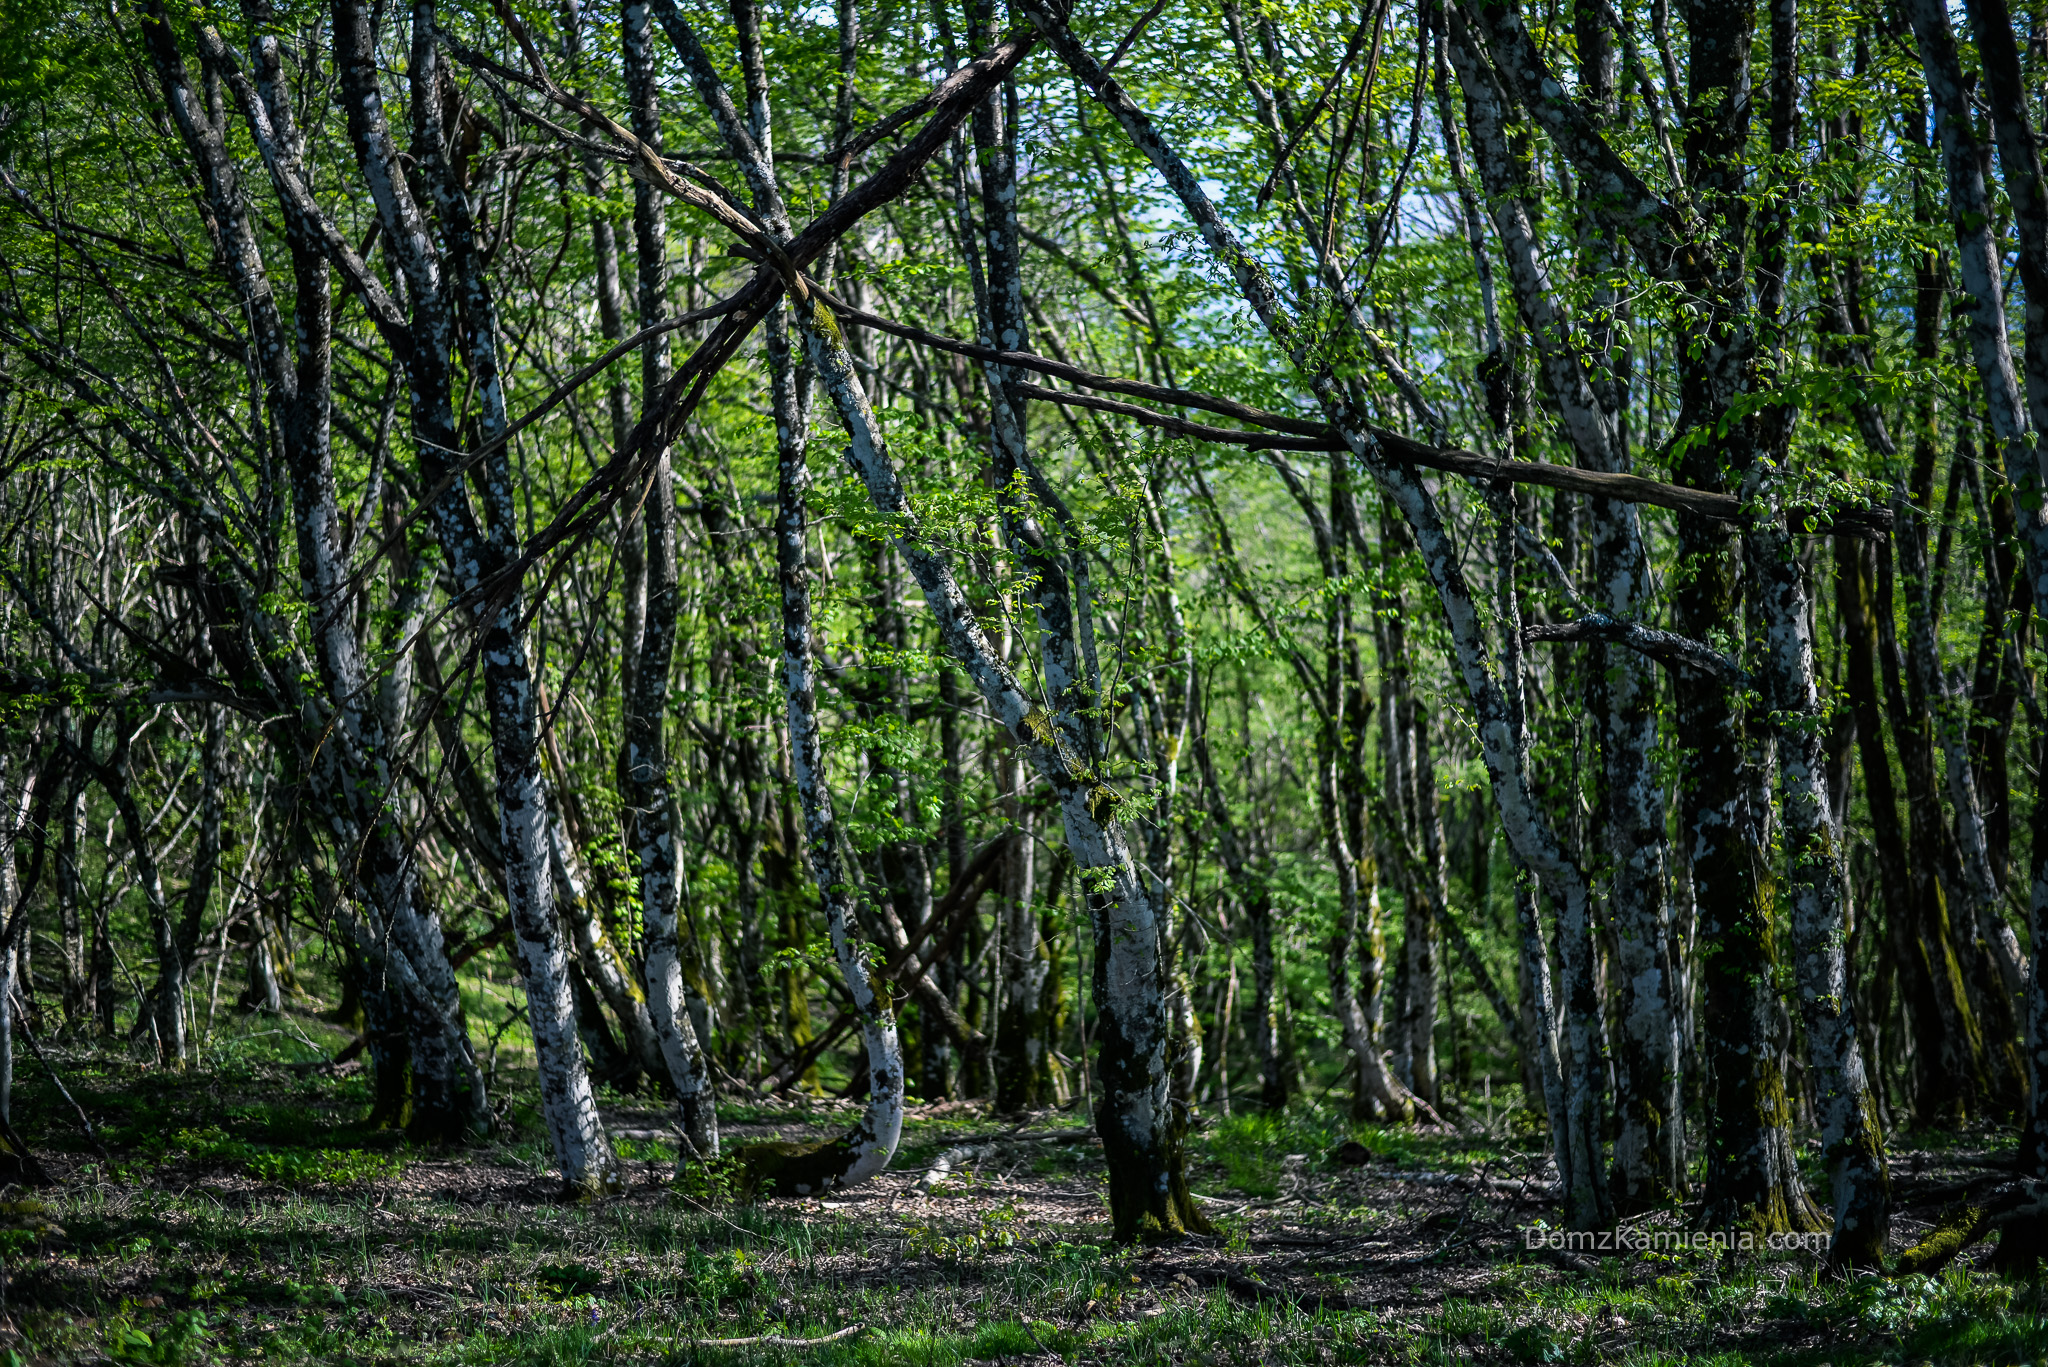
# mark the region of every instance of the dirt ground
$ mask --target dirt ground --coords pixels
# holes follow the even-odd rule
[[[55,1188],[8,1191],[6,1351],[30,1362],[679,1362],[697,1360],[959,1363],[1520,1362],[2022,1362],[2048,1347],[2035,1289],[2000,1283],[1965,1262],[1939,1278],[1826,1280],[1809,1249],[1741,1256],[1639,1248],[1599,1255],[1541,1247],[1554,1220],[1547,1156],[1499,1131],[1375,1131],[1328,1113],[1204,1119],[1190,1138],[1191,1183],[1216,1231],[1166,1247],[1124,1248],[1111,1242],[1099,1145],[1073,1111],[995,1118],[979,1105],[912,1107],[895,1166],[870,1184],[822,1198],[737,1203],[715,1180],[677,1179],[663,1115],[622,1103],[606,1111],[626,1161],[627,1190],[604,1201],[566,1203],[530,1133],[462,1151],[415,1150],[347,1126],[355,1100],[347,1082],[259,1068],[236,1078],[159,1079],[125,1110],[112,1078],[76,1089],[105,1117],[99,1141],[43,1149]],[[1966,1144],[1893,1155],[1904,1210],[1893,1243],[1910,1244],[1997,1152]],[[854,1118],[852,1103],[733,1106],[724,1143],[821,1137]],[[25,1130],[62,1135],[56,1101],[31,1095]],[[1630,1239],[1685,1227],[1678,1211],[1628,1226]]]

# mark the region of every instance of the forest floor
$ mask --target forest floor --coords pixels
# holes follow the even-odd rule
[[[13,1119],[59,1184],[0,1193],[0,1249],[6,1268],[0,1363],[532,1363],[881,1365],[1472,1363],[2020,1363],[2048,1355],[2040,1288],[2007,1284],[1965,1262],[1938,1277],[1823,1279],[1809,1250],[1740,1257],[1688,1250],[1589,1257],[1529,1247],[1524,1231],[1550,1218],[1535,1140],[1505,1132],[1418,1134],[1348,1124],[1329,1103],[1285,1115],[1205,1119],[1191,1139],[1191,1179],[1219,1233],[1168,1248],[1124,1248],[1111,1243],[1099,1149],[1075,1112],[998,1119],[970,1104],[914,1107],[893,1170],[866,1186],[825,1199],[740,1203],[715,1191],[678,1189],[660,1114],[615,1097],[604,1108],[628,1158],[629,1191],[611,1200],[565,1204],[518,1106],[500,1139],[463,1151],[415,1150],[355,1125],[368,1097],[360,1070],[316,1074],[248,1056],[170,1077],[101,1051],[45,1049],[97,1130],[97,1146],[31,1055],[20,1059]],[[852,1120],[851,1102],[724,1107],[726,1141],[826,1134]],[[1984,1165],[1997,1135],[1893,1155],[1906,1201]],[[824,1344],[711,1346],[706,1339],[827,1337]],[[1901,1216],[1897,1243],[1928,1229],[1930,1206]]]

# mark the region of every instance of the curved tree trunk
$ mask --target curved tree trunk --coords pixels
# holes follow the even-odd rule
[[[1108,1160],[1113,1227],[1121,1239],[1171,1237],[1208,1226],[1186,1191],[1181,1149],[1183,1132],[1168,1104],[1167,1025],[1160,974],[1158,921],[1143,881],[1115,819],[1119,796],[1098,778],[1081,716],[1049,712],[1030,699],[984,635],[949,568],[923,539],[833,318],[822,304],[812,301],[795,309],[814,369],[850,435],[849,458],[878,512],[896,519],[896,541],[908,569],[924,591],[946,648],[968,671],[998,720],[1010,731],[1059,800],[1069,845],[1086,887],[1097,949],[1094,973],[1103,1097],[1096,1116]]]
[[[1805,1027],[1808,1070],[1830,1184],[1834,1219],[1828,1261],[1834,1270],[1880,1265],[1890,1227],[1891,1190],[1876,1106],[1865,1075],[1846,958],[1849,900],[1841,820],[1828,784],[1828,731],[1816,678],[1811,619],[1811,573],[1785,527],[1783,485],[1797,409],[1785,406],[1761,417],[1754,466],[1746,486],[1768,509],[1745,532],[1748,590],[1764,625],[1761,654],[1765,691],[1776,731],[1797,1000]],[[1775,162],[1782,166],[1791,161],[1797,117],[1798,15],[1796,0],[1771,0],[1770,17],[1769,137]],[[1760,245],[1759,317],[1765,370],[1781,355],[1789,275],[1789,215],[1775,204],[1764,211]]]
[[[808,473],[803,432],[786,430],[778,461],[777,567],[781,606],[782,667],[792,770],[804,817],[804,843],[813,880],[818,889],[836,961],[862,1029],[867,1055],[868,1097],[861,1122],[847,1134],[818,1145],[748,1145],[737,1152],[753,1188],[786,1195],[813,1194],[857,1184],[885,1170],[896,1149],[903,1121],[904,1077],[895,1017],[887,998],[876,993],[854,911],[855,889],[844,872],[817,717],[815,643],[806,552]],[[776,371],[783,376],[791,370],[786,344]]]
[[[1211,251],[1228,270],[1270,334],[1285,348],[1348,447],[1406,519],[1444,613],[1457,669],[1471,697],[1480,746],[1509,840],[1559,898],[1566,941],[1564,960],[1574,999],[1591,988],[1590,935],[1583,873],[1562,849],[1534,802],[1527,779],[1526,756],[1506,698],[1491,668],[1486,634],[1448,530],[1434,499],[1412,469],[1390,462],[1354,397],[1282,304],[1268,276],[1219,216],[1204,188],[1146,115],[1040,0],[1018,1],[1070,70],[1109,110],[1198,225]],[[1571,1221],[1590,1228],[1611,1219],[1603,1184],[1590,1175],[1599,1168],[1597,1124],[1604,1066],[1587,1036],[1585,1049],[1575,1049],[1568,1108],[1584,1142],[1565,1177]],[[1573,1030],[1589,1031],[1590,1016]]]

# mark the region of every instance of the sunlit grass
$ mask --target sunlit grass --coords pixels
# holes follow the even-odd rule
[[[1160,1367],[1321,1367],[1330,1363],[1916,1364],[2040,1362],[2048,1347],[2037,1291],[1958,1266],[1937,1277],[1825,1279],[1796,1257],[1735,1263],[1689,1252],[1610,1261],[1572,1272],[1502,1243],[1451,1281],[1427,1255],[1446,1245],[1456,1212],[1410,1204],[1405,1194],[1344,1197],[1342,1145],[1364,1145],[1376,1170],[1430,1175],[1541,1161],[1527,1135],[1432,1135],[1351,1123],[1334,1105],[1209,1121],[1189,1136],[1190,1177],[1222,1220],[1222,1239],[1167,1256],[1108,1242],[1098,1149],[1087,1143],[1038,1143],[1004,1167],[1068,1184],[1064,1216],[1020,1204],[992,1171],[962,1173],[932,1202],[736,1205],[711,1193],[641,1187],[627,1200],[578,1205],[547,1201],[545,1145],[531,1129],[462,1152],[413,1149],[359,1125],[370,1098],[365,1080],[285,1072],[308,1052],[290,1033],[242,1039],[204,1071],[173,1079],[86,1051],[62,1065],[114,1157],[110,1166],[65,1129],[39,1079],[21,1080],[16,1121],[81,1161],[69,1186],[44,1198],[56,1237],[24,1217],[0,1236],[22,1359],[62,1363],[665,1364],[963,1367],[970,1363],[1156,1364]],[[1285,1267],[1274,1225],[1342,1240],[1406,1240],[1408,1270],[1366,1295],[1344,1261],[1296,1268],[1294,1285],[1318,1284],[1342,1300],[1245,1299],[1171,1274],[1183,1266]],[[974,1111],[912,1118],[897,1166],[911,1172],[948,1146],[1013,1129]],[[851,1336],[803,1348],[710,1346],[706,1341],[766,1335],[818,1340],[855,1325]],[[839,1125],[844,1109],[756,1107],[759,1120]],[[502,1186],[465,1203],[436,1186],[478,1166]],[[627,1154],[663,1177],[673,1146],[635,1139]],[[1031,1120],[1029,1134],[1085,1124],[1079,1109]],[[1256,1212],[1276,1194],[1295,1203],[1269,1220]]]

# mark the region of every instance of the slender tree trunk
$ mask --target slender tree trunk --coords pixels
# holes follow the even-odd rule
[[[373,973],[394,995],[373,1026],[391,1032],[404,1017],[403,1064],[378,1079],[378,1095],[400,1099],[390,1114],[404,1114],[416,1138],[455,1139],[474,1133],[488,1112],[438,923],[423,903],[411,856],[382,806],[390,790],[383,731],[354,628],[344,537],[334,484],[330,439],[332,305],[329,260],[346,271],[380,326],[396,316],[390,301],[310,198],[302,178],[302,149],[277,39],[268,32],[267,9],[251,4],[253,83],[211,29],[200,29],[201,53],[210,70],[230,85],[283,207],[294,277],[294,317],[289,331],[279,316],[220,124],[191,90],[174,35],[159,11],[145,27],[168,104],[207,187],[224,256],[249,316],[291,482],[301,596],[312,610],[309,627],[325,699],[301,692],[302,661],[292,660],[283,692],[300,715],[297,745],[314,808],[357,892],[378,913],[372,919],[345,914],[363,979]]]
[[[1657,732],[1656,680],[1646,659],[1623,646],[1604,645],[1596,719],[1602,738],[1605,801],[1602,824],[1613,874],[1611,919],[1621,988],[1614,1188],[1618,1210],[1633,1214],[1684,1192],[1684,1166],[1676,1022],[1673,1014],[1669,930],[1663,902],[1664,808],[1650,759]],[[1627,356],[1615,340],[1615,305],[1601,282],[1618,262],[1619,244],[1589,211],[1581,228],[1596,296],[1583,329],[1576,327],[1549,283],[1549,269],[1525,206],[1526,192],[1493,76],[1473,35],[1461,24],[1450,25],[1446,54],[1465,92],[1468,128],[1507,257],[1508,277],[1580,465],[1619,474],[1630,466],[1625,429]],[[1621,620],[1634,620],[1650,603],[1648,560],[1634,506],[1596,498],[1591,517],[1592,568],[1603,607]],[[1583,100],[1611,119],[1616,54],[1604,20],[1583,5],[1576,10]]]
[[[1379,891],[1375,859],[1353,848],[1345,827],[1343,795],[1338,777],[1346,741],[1342,654],[1342,625],[1332,625],[1325,660],[1333,680],[1325,693],[1326,719],[1319,767],[1325,843],[1339,890],[1338,919],[1327,946],[1327,969],[1332,1005],[1355,1071],[1354,1116],[1361,1119],[1377,1115],[1390,1122],[1407,1123],[1415,1118],[1414,1096],[1387,1066],[1381,1039],[1380,983],[1365,982],[1363,995],[1350,984],[1351,965],[1361,932],[1367,939],[1365,963],[1384,962],[1384,946],[1370,944],[1379,939]],[[1333,624],[1339,622],[1341,611],[1334,594],[1327,611]]]
[[[20,892],[15,860],[15,845],[22,821],[33,795],[34,770],[19,757],[8,755],[0,760],[0,819],[6,827],[0,834],[0,909],[0,915],[12,917]],[[0,1121],[11,1121],[12,1086],[14,1078],[14,1048],[17,963],[15,951],[17,935],[0,943]]]
[[[1384,947],[1377,863],[1366,824],[1363,740],[1366,718],[1353,625],[1351,594],[1342,586],[1348,576],[1348,552],[1357,537],[1347,461],[1333,452],[1329,468],[1329,512],[1327,517],[1300,476],[1283,464],[1277,467],[1310,528],[1325,580],[1324,645],[1319,695],[1312,704],[1318,723],[1318,783],[1325,847],[1338,886],[1338,915],[1326,947],[1326,969],[1332,1008],[1351,1062],[1354,1085],[1353,1117],[1383,1116],[1388,1122],[1408,1123],[1416,1117],[1416,1097],[1387,1063],[1384,1042]],[[1398,746],[1413,734],[1406,726],[1387,722],[1381,732]],[[1393,760],[1389,776],[1397,789],[1406,783],[1407,764]],[[1355,989],[1351,979],[1353,955],[1357,956],[1360,981]],[[1391,705],[1397,696],[1390,687],[1384,700]],[[1383,643],[1382,660],[1395,658]],[[1382,717],[1395,715],[1388,705]]]
[[[1068,577],[1016,489],[1030,464],[1025,406],[1010,387],[1020,377],[1007,366],[985,366],[993,473],[1006,539],[1016,557],[1038,620],[1050,684],[1061,695],[1062,710],[1073,711],[1079,698],[1100,688],[1084,658],[1075,609],[1089,610],[1068,593]],[[1013,81],[977,106],[971,125],[980,178],[985,271],[978,310],[982,342],[1002,350],[1029,350],[1028,317],[1024,302],[1017,210],[1015,90]],[[1050,1059],[1045,1046],[1045,1018],[1041,1000],[1046,956],[1035,915],[1020,906],[1001,926],[999,1026],[995,1032],[998,1104],[1014,1107],[1030,1104],[1050,1091]],[[1152,902],[1161,917],[1161,974],[1172,977],[1173,925],[1157,877],[1164,867],[1155,863]],[[991,42],[996,35],[994,7],[978,1],[969,8],[980,38]],[[1074,739],[1092,756],[1097,743],[1077,732]]]
[[[714,1158],[719,1152],[719,1132],[703,1042],[697,1037],[687,1005],[678,922],[680,906],[676,817],[664,736],[679,597],[669,454],[658,454],[642,503],[644,527],[644,600],[642,635],[634,648],[633,693],[628,706],[625,768],[632,801],[631,840],[640,886],[649,1013],[680,1106],[683,1129],[697,1158]],[[662,199],[654,187],[636,179],[634,219],[638,310],[643,329],[666,318],[666,246]],[[648,9],[631,0],[623,10],[622,35],[635,136],[658,150],[660,131]],[[662,391],[668,375],[666,338],[644,351],[642,392],[647,401]],[[778,410],[778,430],[789,421]]]
[[[436,7],[426,0],[413,6],[409,96],[415,171],[432,199],[439,243],[414,198],[385,119],[369,14],[357,0],[335,0],[334,23],[336,51],[356,158],[378,212],[384,245],[405,277],[413,315],[406,361],[422,483],[439,485],[466,444],[455,417],[457,363],[467,362],[466,388],[474,397],[473,440],[487,452],[477,469],[485,521],[479,527],[465,487],[452,480],[429,510],[456,591],[466,600],[479,641],[484,697],[493,743],[500,846],[505,860],[505,895],[527,989],[528,1016],[540,1075],[543,1117],[558,1167],[570,1189],[593,1193],[616,1185],[618,1169],[595,1108],[578,1032],[565,952],[553,906],[548,796],[541,770],[538,709],[524,631],[523,593],[498,579],[519,555],[519,535],[505,435],[508,424],[497,359],[496,306],[481,263],[459,140],[451,147],[445,140],[470,114],[443,69]]]
[[[1427,849],[1430,836],[1424,826],[1436,815],[1436,852],[1441,853],[1440,815],[1436,814],[1433,767],[1425,780],[1426,722],[1414,703],[1408,665],[1408,646],[1399,591],[1391,586],[1380,589],[1390,609],[1374,614],[1384,680],[1380,709],[1382,749],[1396,830],[1389,835],[1411,848]],[[1428,1106],[1435,1103],[1434,1027],[1437,992],[1437,894],[1433,867],[1410,867],[1403,860],[1403,951],[1396,994],[1399,1015],[1394,1035],[1394,1070],[1402,1085]],[[1361,949],[1368,1022],[1377,1047],[1385,956],[1376,913]],[[1412,549],[1397,519],[1382,519],[1382,543],[1391,557]],[[1355,805],[1364,801],[1362,772],[1346,785]],[[1356,731],[1364,729],[1362,710]]]
[[[2017,532],[2009,499],[1985,497],[1985,480],[1975,462],[1956,462],[1967,478],[1980,525],[1991,529],[1983,553],[1984,603],[1974,670],[1970,688],[1969,757],[1983,814],[1987,861],[1995,885],[2002,894],[2010,881],[2013,785],[2009,767],[2012,725],[2021,683],[2022,661],[2027,658],[2033,607],[2016,550]]]
[[[1095,776],[1094,748],[1079,716],[1046,710],[1027,696],[982,632],[947,565],[923,540],[831,314],[815,302],[796,308],[810,358],[851,439],[848,456],[878,512],[897,519],[896,543],[933,610],[944,646],[968,670],[995,716],[1019,743],[1058,798],[1071,850],[1087,891],[1097,950],[1094,969],[1103,1099],[1096,1116],[1108,1160],[1113,1225],[1119,1238],[1161,1238],[1207,1227],[1185,1188],[1181,1128],[1168,1106],[1167,1037],[1156,912],[1115,819],[1118,797]],[[1046,668],[1054,698],[1067,694],[1073,679]]]
[[[803,810],[806,852],[825,914],[835,958],[865,1035],[868,1090],[862,1122],[844,1136],[813,1146],[753,1146],[740,1150],[742,1162],[777,1194],[809,1194],[854,1185],[884,1170],[896,1150],[903,1120],[904,1078],[895,1018],[887,999],[875,991],[855,917],[854,888],[844,874],[817,715],[815,641],[806,553],[808,472],[803,441],[784,440],[778,464],[777,566],[781,605],[782,667],[793,774]]]
[[[2048,622],[2048,479],[2038,438],[2048,427],[2048,190],[2011,16],[2004,0],[1971,0],[1969,6],[2016,236],[2025,303],[2024,370],[2032,434],[2025,433],[2013,390],[2001,279],[1982,179],[1984,162],[1976,158],[1970,108],[1946,14],[1915,2],[1912,11],[1948,174],[1951,209],[1971,312],[1971,339],[2011,495],[2013,520],[2025,550],[2025,574],[2035,617]],[[2027,1095],[2018,1164],[2021,1173],[2048,1178],[2048,984],[2040,970],[2040,957],[2048,943],[2048,805],[2037,802],[2033,821],[2028,920],[2035,963],[2024,1001]],[[2031,1275],[2048,1249],[2048,1221],[2034,1219],[2008,1230],[2001,1238],[2000,1260],[2007,1268]],[[2035,745],[2037,763],[2048,754],[2048,736]]]
[[[576,970],[617,1023],[623,1038],[622,1052],[631,1067],[616,1081],[630,1090],[642,1072],[659,1079],[665,1072],[665,1062],[643,996],[628,966],[605,930],[588,871],[560,810],[552,811],[549,830],[555,900],[575,950]]]
[[[1828,732],[1815,676],[1810,570],[1784,525],[1783,480],[1797,410],[1788,405],[1760,414],[1755,468],[1747,485],[1769,508],[1744,534],[1749,594],[1763,623],[1762,668],[1775,729],[1797,998],[1805,1029],[1807,1077],[1831,1187],[1833,1230],[1828,1262],[1835,1269],[1879,1266],[1889,1232],[1891,1191],[1876,1108],[1865,1074],[1846,963],[1849,895],[1839,819],[1828,782]],[[1775,161],[1784,167],[1793,155],[1798,101],[1797,0],[1771,0],[1770,17],[1769,135]],[[1761,350],[1766,374],[1781,355],[1788,280],[1789,215],[1775,204],[1765,211],[1759,237]]]
[[[996,1108],[1000,1112],[1016,1112],[1046,1105],[1050,1096],[1048,1017],[1043,996],[1050,977],[1050,959],[1041,938],[1035,901],[1037,895],[1035,817],[1024,801],[1024,765],[1005,763],[999,767],[1010,775],[1015,836],[1005,857],[998,904],[999,984],[993,1046]]]
[[[56,894],[63,959],[62,1009],[67,1030],[81,1029],[94,1013],[94,984],[90,960],[89,929],[81,920],[84,883],[81,871],[81,831],[84,824],[85,783],[74,777],[60,806],[60,829],[56,872]]]
[[[1806,573],[1789,539],[1766,523],[1749,530],[1751,569],[1769,625],[1766,647],[1779,725],[1780,776],[1788,860],[1795,975],[1825,1161],[1831,1185],[1834,1227],[1828,1262],[1835,1267],[1875,1267],[1883,1255],[1890,1222],[1890,1183],[1876,1110],[1864,1070],[1845,957],[1847,893],[1844,859],[1825,781],[1825,737],[1814,673]]]
[[[250,918],[250,942],[246,961],[248,982],[242,1000],[243,1008],[275,1016],[283,1011],[283,996],[278,967],[280,957],[277,944],[280,934],[266,909],[259,905]]]
[[[1567,941],[1564,965],[1574,986],[1590,991],[1589,931],[1584,876],[1563,850],[1534,803],[1527,779],[1526,758],[1508,703],[1492,671],[1486,635],[1449,533],[1433,498],[1411,469],[1389,462],[1378,435],[1364,419],[1356,400],[1309,342],[1274,291],[1271,280],[1223,222],[1200,183],[1145,114],[1040,0],[1020,0],[1020,5],[1067,66],[1108,109],[1194,219],[1213,254],[1229,270],[1250,305],[1309,382],[1327,417],[1408,523],[1445,616],[1457,668],[1472,699],[1482,752],[1509,839],[1559,899]],[[1574,1076],[1567,1103],[1586,1147],[1575,1149],[1576,1167],[1565,1172],[1567,1203],[1573,1223],[1595,1227],[1611,1218],[1604,1187],[1594,1175],[1599,1169],[1597,1120],[1602,1099],[1604,1066],[1588,1037],[1574,1055]]]
[[[201,744],[199,810],[189,882],[175,919],[167,918],[167,933],[159,936],[158,978],[150,997],[159,1039],[168,1042],[166,1060],[174,1068],[184,1067],[188,1029],[183,1005],[188,974],[198,946],[203,914],[212,892],[218,870],[221,848],[225,777],[223,772],[225,740],[224,720],[220,707],[207,707]]]
[[[1206,800],[1228,878],[1251,933],[1254,999],[1244,1029],[1260,1078],[1260,1106],[1270,1112],[1284,1109],[1287,1099],[1287,1074],[1282,1053],[1276,994],[1277,965],[1275,959],[1272,894],[1267,880],[1249,859],[1218,778],[1209,746],[1206,723],[1195,728],[1192,744]]]
[[[1441,805],[1427,713],[1417,708],[1413,720],[1415,822],[1423,856],[1405,900],[1404,955],[1406,978],[1402,1033],[1410,1071],[1410,1086],[1420,1100],[1436,1108],[1439,1084],[1435,1045],[1439,1001],[1443,988],[1441,941],[1448,916],[1449,901]]]
[[[2016,60],[2005,47],[2011,26],[1979,49],[2001,93],[1994,115],[2020,249],[2020,268],[2028,286],[2027,395],[2023,400],[2008,334],[2000,255],[1994,235],[1982,152],[1947,10],[1913,0],[1908,6],[1921,56],[1945,171],[1969,349],[1978,374],[1991,433],[2012,492],[2016,524],[2025,547],[2035,610],[2048,606],[2048,526],[2039,503],[2044,474],[2028,415],[2048,420],[2048,252],[2048,204],[2044,204],[2039,153],[2019,88]],[[2048,853],[2038,849],[2030,916],[2048,927]],[[1987,1047],[2004,1037],[1991,1013],[2004,1003],[1981,999]],[[1973,902],[1983,903],[1988,867],[1967,876]],[[1964,860],[1981,864],[1981,843],[1964,830]],[[2003,914],[1993,904],[1990,937],[2003,944]],[[2044,1107],[2033,1075],[2040,1070],[2027,1064],[2032,1107]],[[2003,8],[1984,5],[1979,12],[1994,23]],[[2043,1047],[2029,1028],[2028,1054]],[[2048,1022],[2048,1000],[2042,1001],[2041,1019]],[[2038,983],[2027,1001],[2042,996]],[[1967,827],[1972,811],[1960,812]]]
[[[1934,576],[1927,562],[1926,527],[1929,520],[1935,459],[1931,435],[1917,442],[1913,474],[1905,497],[1894,499],[1898,516],[1894,534],[1901,583],[1906,599],[1906,657],[1909,705],[1941,755],[1952,821],[1948,844],[1959,876],[1964,944],[1978,947],[1996,968],[1997,982],[1976,984],[1980,1015],[1994,1040],[2012,1037],[2017,1021],[2011,1006],[2023,991],[2025,959],[2004,916],[2001,897],[1992,867],[1977,779],[1970,751],[1968,703],[1953,695],[1940,654]],[[1932,799],[1938,820],[1939,798]]]
[[[1806,1061],[1831,1189],[1834,1221],[1828,1264],[1837,1269],[1879,1265],[1890,1223],[1890,1184],[1875,1104],[1865,1076],[1846,962],[1849,901],[1840,819],[1828,781],[1828,732],[1815,676],[1810,570],[1785,527],[1782,484],[1797,409],[1783,407],[1760,416],[1755,471],[1748,486],[1767,507],[1743,535],[1750,596],[1764,625],[1761,653],[1766,694],[1775,724],[1797,998],[1806,1033]],[[1796,0],[1771,0],[1769,131],[1774,161],[1784,167],[1792,155],[1796,126],[1798,39]],[[1762,272],[1758,290],[1764,366],[1775,366],[1782,347],[1788,276],[1789,219],[1782,208],[1767,208],[1759,237]]]
[[[11,1098],[14,1075],[14,1029],[18,982],[27,965],[17,952],[29,933],[26,904],[34,892],[47,845],[47,821],[55,790],[65,780],[58,763],[35,764],[31,759],[41,744],[44,723],[38,718],[30,727],[8,738],[23,744],[19,751],[0,751],[0,915],[6,922],[0,932],[0,1121],[11,1121]],[[24,879],[17,860],[19,839],[26,833],[34,848]]]

